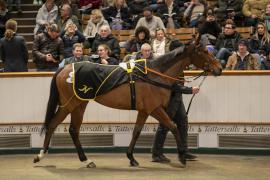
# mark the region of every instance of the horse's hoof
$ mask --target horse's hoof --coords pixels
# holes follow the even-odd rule
[[[183,155],[179,155],[179,160],[183,168],[187,167],[186,166],[186,159],[184,155],[183,153]]]
[[[34,158],[33,163],[36,163],[40,161],[39,157],[35,157],[37,158]]]
[[[90,162],[89,165],[88,163],[86,167],[89,168],[96,168],[96,164],[94,162]]]
[[[132,160],[131,162],[130,160],[130,166],[135,167],[139,166],[139,164],[136,160]]]

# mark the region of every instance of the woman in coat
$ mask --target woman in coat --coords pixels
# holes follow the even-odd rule
[[[0,41],[1,58],[4,64],[4,71],[7,72],[19,72],[28,71],[27,67],[28,57],[28,52],[25,41],[23,37],[16,34],[17,28],[17,23],[15,20],[11,19],[6,22],[5,28],[6,27],[5,35],[4,36]]]

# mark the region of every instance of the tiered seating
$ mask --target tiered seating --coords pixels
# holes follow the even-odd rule
[[[253,33],[253,27],[238,27],[237,26],[236,31],[240,33],[242,37],[247,39],[250,38],[250,37]]]
[[[167,34],[171,36],[175,39],[178,39],[184,43],[188,42],[189,41],[193,38],[196,33],[196,29],[194,28],[180,28],[178,29],[167,29]]]
[[[41,5],[33,5],[31,0],[24,0],[22,6],[24,12],[23,15],[18,16],[16,11],[15,11],[11,13],[11,18],[17,19],[18,23],[18,34],[19,34],[25,37],[27,44],[27,45],[29,52],[29,68],[35,68],[35,66],[32,61],[32,50],[33,40],[34,38],[33,31],[35,24],[35,18],[37,11],[40,6]],[[185,43],[192,39],[197,32],[197,28],[181,28],[179,29],[167,29],[167,34],[171,37],[176,39],[180,39],[181,41]],[[134,30],[113,30],[112,33],[118,40],[119,42],[123,42],[127,41],[130,37],[130,36],[134,34]],[[245,38],[250,38],[250,37],[253,32],[253,28],[251,27],[237,27],[236,30]],[[87,15],[83,14],[82,17],[82,24],[83,28],[85,28],[91,15]],[[121,48],[121,50],[120,57],[123,58],[126,54],[125,48]],[[85,49],[83,53],[88,54],[90,53],[89,49]],[[0,66],[2,66],[1,63],[0,61]]]

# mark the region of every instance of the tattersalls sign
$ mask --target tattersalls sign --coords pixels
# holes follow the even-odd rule
[[[208,125],[198,124],[194,125],[190,124],[188,130],[189,133],[206,134],[244,134],[242,133],[249,134],[270,134],[270,125]],[[82,133],[132,133],[134,128],[134,124],[83,124],[79,131]],[[2,125],[0,128],[0,134],[23,134],[40,133],[43,125]],[[145,124],[142,130],[142,133],[155,133],[155,132],[159,124]],[[69,124],[60,124],[55,131],[55,133],[68,133]]]

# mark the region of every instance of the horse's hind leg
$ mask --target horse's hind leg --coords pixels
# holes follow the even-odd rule
[[[69,130],[71,137],[76,148],[80,161],[86,164],[87,167],[92,168],[96,167],[95,163],[89,159],[88,160],[81,145],[79,138],[79,134],[81,125],[83,120],[83,116],[85,111],[86,106],[88,102],[87,103],[83,103],[76,107],[71,114],[71,124]]]
[[[171,121],[169,117],[163,108],[160,107],[156,109],[151,113],[151,117],[152,116],[156,119],[171,131],[174,136],[174,137],[176,141],[178,152],[179,160],[184,167],[186,166],[186,160],[184,156],[184,151],[185,151],[183,146],[181,145],[180,141],[180,137],[179,132],[175,124]]]
[[[44,141],[43,148],[37,156],[33,161],[34,163],[38,162],[42,159],[43,159],[45,155],[48,151],[49,146],[51,137],[54,131],[59,124],[64,121],[64,120],[69,113],[68,111],[63,108],[59,108],[56,113],[54,117],[51,121],[46,132]]]
[[[130,165],[133,166],[138,166],[139,164],[135,159],[133,156],[133,153],[136,142],[140,134],[143,127],[148,116],[149,115],[143,112],[139,111],[137,117],[136,123],[134,128],[133,133],[132,139],[129,145],[127,153],[127,156],[130,161]]]

